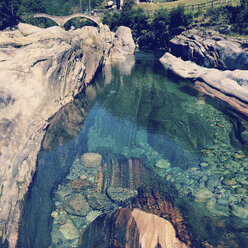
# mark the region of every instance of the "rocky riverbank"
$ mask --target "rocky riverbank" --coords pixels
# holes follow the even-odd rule
[[[0,36],[0,71],[1,76],[0,83],[0,127],[1,143],[0,160],[1,164],[0,181],[1,186],[0,209],[0,231],[2,242],[9,247],[15,247],[18,234],[18,224],[21,213],[21,205],[30,184],[36,168],[37,155],[40,149],[41,142],[49,124],[49,118],[53,115],[64,105],[72,101],[75,96],[84,90],[91,81],[99,67],[106,63],[111,63],[111,59],[119,54],[118,58],[125,59],[125,54],[134,52],[134,45],[129,28],[121,27],[116,34],[110,32],[108,27],[100,24],[98,28],[92,27],[86,27],[73,31],[66,31],[58,27],[53,27],[46,29],[42,29],[25,24],[19,24],[18,29],[11,31],[1,31]]]
[[[184,60],[189,60],[201,66],[211,68],[215,68],[223,70],[236,70],[234,69],[248,70],[248,39],[242,38],[227,37],[222,35],[216,31],[210,29],[202,30],[195,29],[191,29],[186,31],[170,40],[170,44],[169,44],[171,52],[175,57],[180,57]]]
[[[248,53],[247,48],[248,40],[246,39],[229,38],[222,36],[215,31],[209,30],[204,31],[194,30],[184,31],[181,35],[175,37],[170,41],[171,51],[172,54],[166,52],[160,60],[166,68],[183,78],[189,79],[193,81],[197,90],[225,102],[231,106],[231,107],[245,115],[248,116]]]

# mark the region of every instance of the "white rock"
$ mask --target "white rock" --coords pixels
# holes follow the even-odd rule
[[[18,29],[21,31],[24,36],[36,33],[41,31],[45,29],[43,29],[26,23],[19,23],[18,25]]]
[[[221,71],[217,69],[211,69],[199,66],[191,61],[184,61],[180,58],[178,58],[169,53],[165,53],[160,59],[160,60],[164,66],[172,71],[176,74],[184,78],[196,79],[201,78],[209,85],[227,94],[238,98],[246,102],[248,101],[248,87],[244,85],[242,86],[237,83],[240,81],[244,81],[248,83],[248,70],[237,70],[231,71],[227,70],[225,71]]]
[[[0,32],[0,97],[6,100],[1,102],[0,115],[0,162],[1,166],[0,175],[1,180],[0,215],[0,230],[3,230],[3,237],[7,239],[11,248],[16,246],[18,235],[18,223],[21,213],[21,203],[27,191],[36,168],[37,157],[48,123],[48,119],[52,116],[64,105],[68,103],[90,83],[97,69],[106,58],[114,44],[112,40],[113,34],[105,25],[100,25],[100,30],[93,27],[83,28],[77,31],[68,32],[57,26],[46,29],[42,29],[21,23],[17,31]],[[81,47],[82,37],[92,36],[100,47],[87,46]],[[49,138],[44,140],[43,145],[44,149],[49,149]]]

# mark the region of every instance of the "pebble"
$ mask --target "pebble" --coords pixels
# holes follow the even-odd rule
[[[88,179],[87,178],[87,176],[83,174],[80,176],[81,181],[82,180]]]
[[[226,179],[223,179],[222,183],[225,185],[229,186],[234,185],[238,184],[237,183],[235,179],[230,179],[224,178]]]
[[[197,191],[192,193],[192,194],[195,198],[195,201],[199,202],[203,202],[207,200],[207,199],[211,199],[212,197],[212,193],[206,188],[201,188],[201,189]]]
[[[238,153],[234,154],[234,157],[240,159],[240,158],[244,158],[246,156],[242,154],[236,154]]]
[[[200,167],[205,168],[209,166],[209,164],[204,162],[202,162],[201,164],[200,162]]]
[[[54,211],[51,213],[51,215],[53,218],[57,218],[59,216],[58,212]]]

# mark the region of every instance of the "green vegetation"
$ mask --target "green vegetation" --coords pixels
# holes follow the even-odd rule
[[[121,12],[105,13],[103,19],[103,23],[109,25],[110,29],[114,31],[121,25],[129,26],[132,29],[134,38],[140,47],[159,48],[167,48],[168,41],[174,36],[191,27],[202,27],[200,26],[211,27],[215,26],[224,33],[230,35],[236,34],[237,35],[248,35],[248,0],[241,0],[241,5],[231,6],[226,5],[213,8],[204,9],[198,8],[194,12],[186,11],[186,7],[183,5],[179,5],[175,8],[171,9],[165,8],[159,8],[149,13],[144,9],[139,6],[144,6],[145,2],[137,5],[134,4],[133,0],[126,0],[127,8],[124,6]],[[151,6],[155,6],[158,4],[149,3],[145,3]]]
[[[184,6],[180,5],[176,8],[169,12],[165,9],[161,8],[155,11],[152,17],[149,17],[142,8],[135,6],[134,1],[132,0],[127,0],[125,3],[121,12],[115,12],[111,15],[109,12],[105,12],[103,19],[103,23],[109,25],[110,29],[114,31],[121,25],[127,26],[131,28],[135,41],[142,47],[155,47],[159,48],[161,47],[166,48],[167,45],[170,38],[176,34],[178,34],[183,30],[184,30],[192,24],[193,20],[193,14],[185,12]]]
[[[51,21],[44,19],[40,19],[33,18],[33,13],[45,13],[55,15],[69,15],[77,12],[88,11],[90,7],[90,9],[94,9],[98,7],[102,7],[106,1],[100,0],[0,0],[0,30],[9,27],[16,25],[19,22],[25,22],[43,27],[54,25]],[[73,20],[72,24],[77,27],[83,24],[78,20]]]
[[[143,3],[135,4],[134,0],[125,0],[125,3],[121,11],[106,12],[103,17],[103,23],[108,25],[113,32],[121,25],[127,26],[131,28],[135,40],[141,47],[158,48],[166,48],[169,39],[183,31],[194,26],[226,26],[222,31],[229,35],[231,34],[248,35],[248,0],[233,0],[233,2],[240,2],[240,5],[230,6],[220,6],[213,8],[195,8],[194,12],[190,12],[186,5],[202,3],[202,0],[181,0],[165,3]],[[33,18],[33,14],[39,12],[43,12],[54,15],[68,15],[77,12],[86,11],[90,9],[101,8],[107,4],[107,0],[16,0],[1,0],[0,5],[0,29],[16,25],[20,21],[25,22],[43,27],[54,25],[51,21],[44,18]],[[67,23],[65,27],[69,28],[72,24],[77,28],[90,23],[87,21],[83,21],[79,18],[75,18]],[[148,5],[151,11],[147,13]],[[185,6],[178,3],[187,3]]]
[[[165,2],[155,1],[155,3],[151,3],[143,2],[139,3],[139,7],[140,7],[147,11],[152,12],[160,8],[165,8],[169,10],[178,6],[179,5],[184,5],[185,7],[193,5],[201,4],[211,2],[211,0],[177,0],[175,1],[171,1]],[[240,0],[232,0],[233,5],[236,6],[240,4]],[[221,6],[221,1],[219,1],[219,5],[216,1],[214,7],[219,7]],[[209,3],[207,7],[211,7],[211,4]],[[225,0],[223,0],[222,3],[223,4],[225,4]],[[197,8],[194,9],[197,10]]]

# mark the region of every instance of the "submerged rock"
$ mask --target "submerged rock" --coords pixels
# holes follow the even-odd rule
[[[212,198],[212,194],[207,188],[203,188],[197,191],[192,193],[192,195],[195,197],[195,201],[200,202],[205,202],[207,200]]]
[[[90,207],[83,195],[79,194],[74,194],[68,199],[63,202],[63,207],[64,209],[68,214],[80,216],[86,216],[89,211],[90,211]]]
[[[169,161],[164,159],[162,159],[158,160],[155,164],[155,167],[164,169],[168,169],[171,165]]]
[[[85,153],[85,154],[81,156],[81,162],[84,166],[89,167],[97,167],[101,165],[102,157],[100,154],[94,153]]]
[[[187,246],[177,238],[175,230],[170,222],[156,215],[147,213],[138,209],[127,209],[123,209],[117,210],[111,213],[100,216],[82,232],[79,243],[79,247],[89,248],[98,247],[100,243],[102,247],[121,247],[132,248],[159,247],[164,248],[171,247],[186,248]]]
[[[229,177],[225,178],[224,178],[222,182],[223,184],[229,186],[236,185],[237,183],[235,179],[231,178],[227,178]]]
[[[108,209],[112,203],[110,199],[104,194],[103,194],[96,192],[91,192],[93,193],[89,193],[86,197],[88,202],[92,209],[99,210]]]
[[[243,207],[236,205],[230,205],[229,208],[230,206],[230,210],[232,214],[243,219],[248,219],[248,208]]]
[[[127,188],[119,187],[110,187],[107,189],[107,193],[110,198],[114,201],[119,202],[124,202],[136,196],[137,196],[138,192],[136,190],[132,190]]]
[[[65,239],[69,239],[70,240],[78,238],[79,235],[76,227],[71,220],[67,219],[69,220],[66,220],[65,224],[64,224],[59,227],[59,231],[62,233],[65,238]]]

